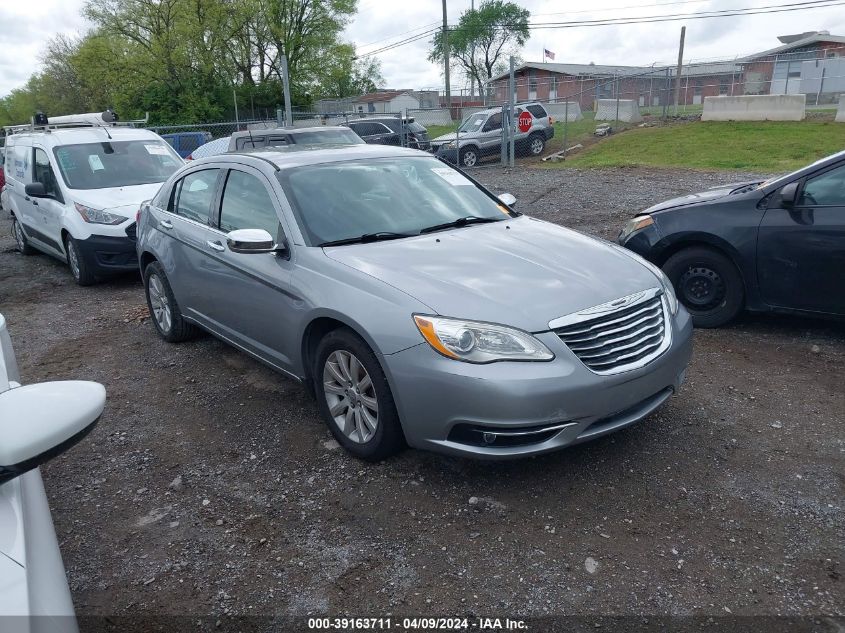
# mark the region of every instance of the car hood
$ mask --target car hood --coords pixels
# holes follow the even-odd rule
[[[400,240],[324,248],[327,257],[377,278],[419,300],[440,315],[506,324],[533,332],[546,331],[552,319],[660,285],[656,276],[627,251],[571,230],[527,217],[520,217],[508,221],[473,226]]]
[[[441,144],[456,140],[459,136],[455,133],[450,133],[442,135],[431,140],[432,143]],[[477,137],[477,133],[473,132],[463,133],[463,131],[460,135],[460,140],[463,140]]]
[[[656,204],[642,212],[642,214],[648,214],[673,208],[687,206],[715,200],[729,195],[734,192],[738,192],[746,188],[760,184],[764,181],[759,180],[757,181],[752,181],[720,185],[701,192],[691,194],[675,198]]]
[[[137,211],[143,201],[153,198],[161,187],[161,183],[148,184],[92,190],[72,190],[72,201],[91,208],[106,211],[129,218],[134,218]]]

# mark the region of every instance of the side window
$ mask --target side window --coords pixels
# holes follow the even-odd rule
[[[7,171],[6,177],[12,176],[16,180],[25,184],[31,183],[31,173],[30,166],[32,153],[31,146],[17,145],[10,150],[12,156],[13,166],[11,170]]]
[[[271,136],[267,138],[266,145],[268,147],[273,147],[284,146],[288,145],[288,141],[287,137],[283,136]]]
[[[208,224],[209,213],[215,194],[219,169],[209,169],[188,174],[178,185],[178,194],[175,201],[174,212],[178,215],[203,224]]]
[[[845,164],[814,178],[808,179],[804,186],[797,204],[802,207],[813,206],[845,206]]]
[[[55,174],[50,163],[47,153],[42,149],[38,148],[34,148],[33,173],[33,182],[39,182],[44,184],[47,194],[60,199],[61,195],[56,179]]]
[[[237,145],[238,149],[252,149],[264,147],[267,139],[266,136],[253,134],[245,136],[237,140]]]
[[[483,131],[487,132],[495,130],[500,130],[502,127],[502,113],[495,113],[490,116],[485,124],[484,123]]]
[[[227,233],[234,230],[252,228],[263,229],[269,232],[275,239],[278,235],[279,229],[279,221],[273,201],[265,185],[255,176],[241,171],[231,170],[228,176],[222,198],[219,226],[220,230]]]

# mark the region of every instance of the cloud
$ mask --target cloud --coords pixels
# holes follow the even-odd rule
[[[554,51],[559,62],[629,65],[672,64],[676,61],[679,30],[684,23],[687,27],[685,60],[723,59],[778,46],[777,35],[824,29],[836,34],[845,34],[845,14],[838,6],[820,9],[764,15],[601,27],[534,30],[522,54],[524,61],[540,61],[543,47]],[[31,74],[41,68],[39,59],[49,38],[58,33],[74,34],[85,31],[89,26],[80,14],[84,0],[40,0],[34,3],[0,1],[0,50],[4,51],[0,65],[0,96],[24,84]],[[417,0],[399,5],[387,0],[360,0],[358,13],[346,28],[344,38],[356,44],[360,55],[436,26],[442,21],[441,0]],[[559,0],[523,0],[518,3],[530,9],[533,22],[589,20],[611,17],[642,16],[726,9],[736,6],[732,0],[695,0],[680,4],[667,4],[666,0],[593,0],[589,3],[564,3]],[[443,85],[442,69],[427,60],[430,37],[379,54],[387,87],[414,88],[438,87]],[[470,0],[449,0],[449,23],[457,23],[461,12],[469,8]],[[743,7],[772,5],[770,0],[744,0]]]

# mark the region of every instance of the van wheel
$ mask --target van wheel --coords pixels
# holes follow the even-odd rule
[[[12,231],[15,239],[17,251],[24,255],[30,255],[34,253],[34,249],[29,245],[20,223],[15,216],[12,216]]]
[[[744,289],[741,275],[731,260],[721,253],[713,249],[705,247],[688,247],[674,254],[663,264],[663,269],[674,286],[678,299],[691,314],[694,326],[705,328],[714,328],[726,324],[735,318],[744,307]]]
[[[528,145],[529,154],[532,156],[538,156],[542,154],[545,149],[545,139],[541,134],[535,133],[529,138]]]
[[[477,164],[478,160],[478,151],[473,147],[469,147],[460,150],[460,161],[461,166],[466,167],[473,167]]]
[[[341,328],[332,331],[321,340],[317,348],[313,372],[318,409],[336,440],[355,457],[370,461],[379,461],[397,453],[404,445],[404,438],[394,400],[383,370],[376,356],[366,343],[349,329]]]
[[[157,262],[151,262],[144,270],[143,274],[146,297],[151,319],[158,334],[165,340],[172,343],[182,342],[191,338],[196,334],[197,330],[195,326],[187,322],[182,316],[181,311],[161,265]]]
[[[81,286],[88,286],[96,283],[96,278],[91,271],[87,263],[81,254],[77,240],[67,234],[64,242],[68,265],[77,284]]]

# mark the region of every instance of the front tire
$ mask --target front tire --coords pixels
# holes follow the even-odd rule
[[[322,417],[338,442],[355,457],[369,461],[380,461],[398,452],[404,445],[404,438],[394,400],[386,377],[376,356],[366,343],[349,329],[342,328],[332,331],[324,337],[317,347],[313,373],[318,407]]]
[[[459,162],[462,167],[473,167],[477,165],[479,158],[478,150],[473,147],[468,147],[460,150],[459,157]]]
[[[73,276],[78,285],[83,286],[88,286],[96,283],[96,277],[90,269],[89,265],[82,256],[77,240],[68,234],[65,238],[64,242],[67,261]]]
[[[23,255],[30,255],[34,253],[34,248],[30,246],[24,233],[21,224],[15,216],[12,216],[12,232],[15,239],[17,250]]]
[[[144,270],[144,283],[146,299],[153,324],[159,335],[165,340],[172,343],[182,342],[191,338],[196,334],[196,327],[186,321],[182,316],[180,309],[161,265],[157,262],[152,262]]]
[[[735,318],[744,307],[744,287],[740,273],[731,260],[722,253],[707,247],[688,247],[674,254],[663,264],[663,269],[673,284],[679,300],[691,314],[694,326],[705,328],[715,328],[726,324]]]

